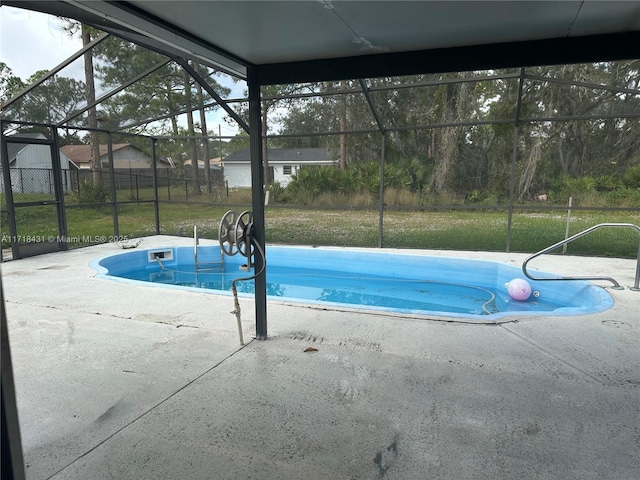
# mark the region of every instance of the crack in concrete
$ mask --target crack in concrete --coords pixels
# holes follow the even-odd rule
[[[580,368],[558,355],[544,348],[535,342],[519,334],[502,324],[499,325],[499,326],[520,340],[534,347],[566,366],[593,380],[598,383],[607,386],[614,386],[618,384],[613,383],[600,376],[592,374]]]
[[[44,308],[62,311],[68,310],[68,306],[61,307],[61,306],[26,303],[15,301],[11,301],[7,300],[6,303],[10,304],[40,308]],[[100,312],[88,310],[77,310],[83,313],[100,316],[126,320],[141,321],[131,316],[123,316],[111,313],[104,314]],[[177,328],[191,328],[200,329],[201,327],[195,325],[179,324],[174,324],[169,321],[151,320],[145,322],[149,323],[153,323],[171,326]],[[177,319],[192,312],[186,312],[186,313],[178,315],[173,318]]]
[[[167,396],[126,424],[124,425],[89,449],[48,477],[49,480],[55,477],[75,463],[103,445],[115,437],[120,433],[150,413],[175,396],[218,367],[235,355],[250,345],[256,339],[251,339],[248,343],[239,347],[221,360],[191,380],[190,380],[175,391]],[[104,413],[111,412],[112,407]]]
[[[55,310],[66,311],[69,309],[69,306],[58,306],[42,304],[25,303],[16,301],[7,300],[6,303],[11,304],[23,306],[27,306],[39,308],[46,308]],[[80,309],[80,312],[89,314],[94,315],[110,317],[121,319],[130,320],[134,319],[130,316],[122,316],[115,314],[104,314],[100,312]]]

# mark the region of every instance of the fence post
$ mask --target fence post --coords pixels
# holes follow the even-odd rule
[[[384,195],[385,181],[384,176],[385,154],[386,133],[382,133],[381,146],[380,170],[379,203],[379,215],[378,238],[378,248],[383,248],[383,223],[384,201]]]
[[[63,173],[60,156],[60,151],[59,147],[57,129],[52,128],[53,139],[53,143],[50,147],[51,163],[52,168],[47,170],[49,181],[49,190],[53,186],[53,192],[55,196],[58,221],[58,237],[67,237],[68,231],[63,183],[62,181]],[[58,242],[58,248],[62,250],[68,250],[69,246],[68,242]]]
[[[156,235],[160,235],[160,225],[159,202],[158,186],[157,169],[156,146],[156,139],[152,137],[151,142],[152,164],[152,178],[154,194],[154,209],[155,223]]]
[[[132,178],[133,174],[132,172],[132,168],[129,168],[129,181],[130,197],[133,197],[133,183]]]
[[[571,196],[569,197],[568,206],[567,219],[566,223],[565,236],[565,240],[568,238],[569,234],[570,225],[571,217],[572,197]],[[566,242],[563,246],[562,254],[566,254],[567,248],[567,244]]]

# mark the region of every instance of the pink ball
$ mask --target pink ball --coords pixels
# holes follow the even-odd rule
[[[508,282],[506,286],[509,296],[515,300],[522,301],[527,300],[531,296],[532,290],[530,284],[526,280],[519,278],[515,278]]]

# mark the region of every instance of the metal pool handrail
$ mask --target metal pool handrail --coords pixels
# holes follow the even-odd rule
[[[198,262],[198,251],[199,241],[197,229],[197,225],[194,225],[193,231],[194,245],[194,264],[197,270]]]
[[[534,277],[528,273],[526,268],[528,263],[535,258],[552,250],[588,234],[597,229],[604,227],[615,227],[632,228],[640,235],[640,226],[628,223],[602,223],[591,227],[552,245],[530,256],[523,261],[522,269],[525,276],[532,280],[541,281],[576,280],[605,280],[614,283],[614,289],[624,289],[615,279],[605,276],[580,276],[553,278],[538,278]],[[639,243],[635,279],[634,286],[629,289],[633,291],[640,291],[640,240]]]
[[[196,271],[201,270],[222,267],[224,264],[224,256],[221,252],[221,259],[219,263],[214,261],[209,263],[205,262],[201,264],[198,259],[199,238],[198,233],[197,225],[194,225],[193,233],[194,243],[194,266]]]

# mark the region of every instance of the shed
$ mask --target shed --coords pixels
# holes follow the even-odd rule
[[[47,140],[46,136],[40,133],[23,133],[9,137],[25,139],[25,143],[7,142],[7,156],[10,168],[12,191],[16,193],[35,193],[54,194],[54,189],[52,170],[52,162],[50,146],[41,144],[29,143],[28,139],[41,140]],[[66,191],[71,185],[69,169],[78,167],[60,150],[60,162],[63,173],[63,185]],[[0,186],[0,191],[4,191],[4,182]]]
[[[278,182],[285,187],[301,168],[315,167],[334,166],[335,162],[330,157],[327,148],[303,148],[301,149],[269,149],[267,153],[270,172],[270,176],[273,182]],[[231,154],[223,160],[224,174],[229,187],[236,188],[251,188],[251,172],[250,153],[248,149],[238,151]]]

